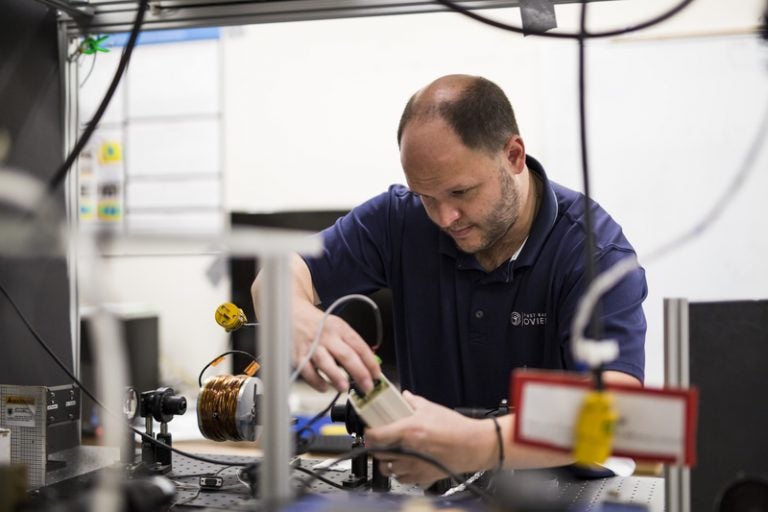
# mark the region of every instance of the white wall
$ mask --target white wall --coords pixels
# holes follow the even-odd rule
[[[522,37],[486,27],[451,13],[249,26],[225,32],[226,205],[231,209],[266,211],[289,209],[350,207],[383,190],[389,183],[402,181],[394,132],[403,106],[412,92],[444,73],[482,74],[502,85],[512,100],[529,152],[542,160],[552,178],[574,188],[582,189],[578,147],[575,43]],[[706,211],[738,168],[767,99],[766,51],[751,36],[730,36],[756,27],[764,2],[756,0],[725,4],[715,0],[698,0],[674,21],[629,37],[589,42],[589,129],[594,195],[619,221],[642,257],[692,224]],[[645,309],[649,320],[647,382],[658,385],[663,382],[662,298],[681,295],[696,300],[766,297],[768,293],[768,272],[764,271],[768,242],[759,232],[758,195],[768,185],[765,173],[756,172],[723,216],[704,237],[663,260],[646,264],[650,290]],[[595,3],[589,8],[593,28],[624,26],[667,10],[673,1],[630,1]],[[576,27],[578,5],[558,6],[560,26]],[[485,11],[487,15],[518,22],[515,10]],[[765,169],[766,156],[755,167]]]
[[[125,147],[125,175],[120,178],[126,185],[124,220],[112,224],[111,228],[128,231],[217,232],[224,223],[221,180],[223,158],[220,150],[221,134],[220,41],[215,38],[168,44],[142,44],[135,49],[130,66],[95,137],[108,130],[120,134]],[[160,321],[160,369],[162,381],[191,398],[195,396],[197,374],[205,364],[227,348],[228,336],[214,321],[214,311],[218,305],[229,299],[229,280],[225,268],[219,281],[207,278],[216,257],[204,254],[165,256],[145,255],[119,255],[106,260],[104,275],[100,276],[101,292],[107,301],[156,314]],[[118,48],[95,59],[92,75],[85,79],[93,59],[80,58],[81,86],[79,102],[82,121],[90,119],[114,73],[122,49]],[[99,224],[95,220],[80,225],[85,231]],[[87,305],[88,298],[83,296],[81,301]]]
[[[259,211],[350,207],[402,179],[395,137],[396,125],[405,102],[414,91],[440,75],[455,72],[481,74],[499,83],[510,94],[529,152],[541,159],[553,179],[580,190],[576,96],[576,44],[522,37],[486,27],[451,13],[260,25],[225,29],[221,61],[225,209]],[[722,3],[718,0],[698,0],[675,21],[641,34],[589,44],[589,123],[594,195],[620,222],[642,257],[696,220],[716,198],[736,170],[768,97],[766,53],[751,37],[723,37],[723,33],[739,32],[756,26],[763,0]],[[656,384],[662,383],[662,297],[683,296],[698,300],[761,297],[768,295],[768,245],[758,208],[761,191],[768,189],[765,154],[746,185],[723,216],[703,238],[663,260],[646,265],[651,291],[645,307],[649,319],[647,381]],[[117,258],[109,263],[112,270],[105,279],[115,301],[143,302],[160,311],[164,375],[172,380],[194,377],[210,355],[224,348],[225,336],[212,321],[213,308],[228,295],[228,283],[210,284],[205,273],[213,258],[202,255],[173,258]],[[673,0],[626,0],[591,4],[590,13],[595,27],[622,26],[669,8]],[[560,26],[576,26],[578,6],[558,6]],[[515,10],[493,10],[484,14],[519,22]],[[220,72],[197,66],[201,74]]]

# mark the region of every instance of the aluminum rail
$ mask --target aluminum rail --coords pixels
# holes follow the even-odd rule
[[[446,7],[430,0],[241,0],[152,0],[142,30],[148,30],[253,24],[358,17],[439,12],[450,12]],[[90,4],[96,10],[89,20],[79,19],[64,20],[64,28],[71,37],[88,33],[112,33],[129,31],[135,18],[138,0],[91,0]],[[519,0],[457,0],[458,4],[469,9],[484,9],[514,7],[519,6]],[[574,3],[579,0],[552,0],[556,4]]]
[[[53,0],[36,0],[38,2],[59,10],[65,13],[69,16],[76,19],[91,18],[95,12],[95,7],[86,1]]]
[[[666,298],[664,302],[664,337],[665,359],[665,386],[686,388],[690,386],[689,373],[689,312],[687,299],[681,298]],[[665,469],[665,511],[670,512],[690,512],[690,469],[679,465],[667,465]]]

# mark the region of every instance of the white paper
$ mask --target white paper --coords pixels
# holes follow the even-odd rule
[[[686,437],[686,400],[681,396],[611,390],[619,416],[614,435],[613,450],[622,453],[671,457],[681,462],[685,459]],[[522,393],[522,410],[518,410],[517,420],[520,424],[520,436],[522,440],[550,445],[569,450],[573,444],[575,424],[587,389],[555,383],[527,382]]]

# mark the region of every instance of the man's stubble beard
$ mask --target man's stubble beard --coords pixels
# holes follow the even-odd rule
[[[500,198],[491,210],[491,214],[483,224],[483,234],[481,242],[481,247],[474,251],[476,253],[486,251],[493,248],[498,243],[502,240],[507,233],[515,224],[519,218],[520,196],[518,188],[516,187],[512,178],[502,166],[499,170],[499,187],[501,190]]]

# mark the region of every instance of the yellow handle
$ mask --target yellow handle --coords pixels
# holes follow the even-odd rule
[[[228,332],[235,330],[243,326],[248,321],[242,309],[232,303],[228,302],[222,304],[216,309],[215,316],[216,322]]]
[[[615,428],[618,418],[618,413],[615,409],[613,396],[609,392],[593,390],[588,392],[584,399],[580,413],[575,425],[575,439],[573,451],[573,455],[576,463],[587,466],[602,463],[610,456],[612,448]]]

